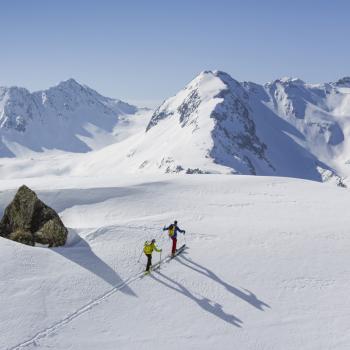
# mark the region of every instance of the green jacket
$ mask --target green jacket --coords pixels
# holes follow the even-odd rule
[[[153,249],[154,250],[158,252],[161,252],[162,250],[156,247],[155,243],[150,243],[146,242],[144,248],[144,253],[148,255],[153,253]]]

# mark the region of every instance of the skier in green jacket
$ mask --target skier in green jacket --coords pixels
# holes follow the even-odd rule
[[[147,258],[146,273],[149,273],[150,268],[152,264],[152,256],[153,250],[158,251],[156,252],[160,252],[163,250],[156,247],[155,242],[157,242],[153,238],[151,242],[146,241],[143,250]]]

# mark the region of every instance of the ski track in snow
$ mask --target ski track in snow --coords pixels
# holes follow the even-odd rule
[[[28,347],[28,346],[32,345],[36,346],[36,342],[42,339],[47,337],[51,334],[60,329],[82,315],[91,310],[105,300],[114,294],[137,280],[139,280],[144,276],[144,272],[142,271],[128,278],[124,281],[96,298],[92,300],[72,313],[66,317],[55,323],[51,326],[40,331],[35,335],[31,338],[25,341],[7,349],[8,350],[16,350]],[[160,265],[169,261],[170,256],[168,255],[159,262],[155,264],[154,270],[158,269]],[[186,250],[186,249],[186,248],[180,251]]]
[[[130,284],[135,281],[139,279],[143,276],[143,271],[135,275],[130,277],[123,282],[115,286],[111,289],[78,309],[65,318],[55,323],[51,326],[42,330],[35,335],[31,338],[25,341],[7,349],[8,350],[14,350],[23,348],[27,347],[31,345],[36,345],[36,342],[48,336],[59,329],[63,327],[77,318],[89,311],[93,308],[97,306],[103,301]]]

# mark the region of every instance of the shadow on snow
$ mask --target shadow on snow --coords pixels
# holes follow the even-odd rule
[[[192,293],[184,286],[180,283],[170,278],[158,271],[155,272],[169,282],[168,283],[160,279],[155,277],[154,274],[150,277],[158,282],[171,289],[189,298],[199,305],[199,307],[228,323],[241,328],[241,324],[243,323],[240,319],[233,315],[227,313],[223,310],[222,305],[212,301],[210,299],[203,297],[197,297]]]
[[[69,260],[85,269],[94,274],[109,284],[113,287],[121,285],[124,283],[123,279],[107,264],[96,255],[92,250],[88,243],[79,236],[77,234],[77,242],[72,245],[73,246],[65,247],[52,248],[52,251],[59,254]],[[128,295],[133,296],[137,296],[129,286],[125,285],[120,291]]]
[[[245,301],[259,310],[264,311],[264,307],[269,308],[271,307],[264,302],[258,299],[256,295],[250,291],[246,289],[243,291],[231,285],[224,281],[213,272],[207,268],[201,265],[186,257],[183,254],[178,256],[180,258],[176,260],[183,265],[209,278],[223,286],[226,290]]]

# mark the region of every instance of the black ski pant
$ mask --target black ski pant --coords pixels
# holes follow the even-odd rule
[[[146,272],[147,270],[148,272],[152,264],[152,254],[146,254],[147,260]]]

